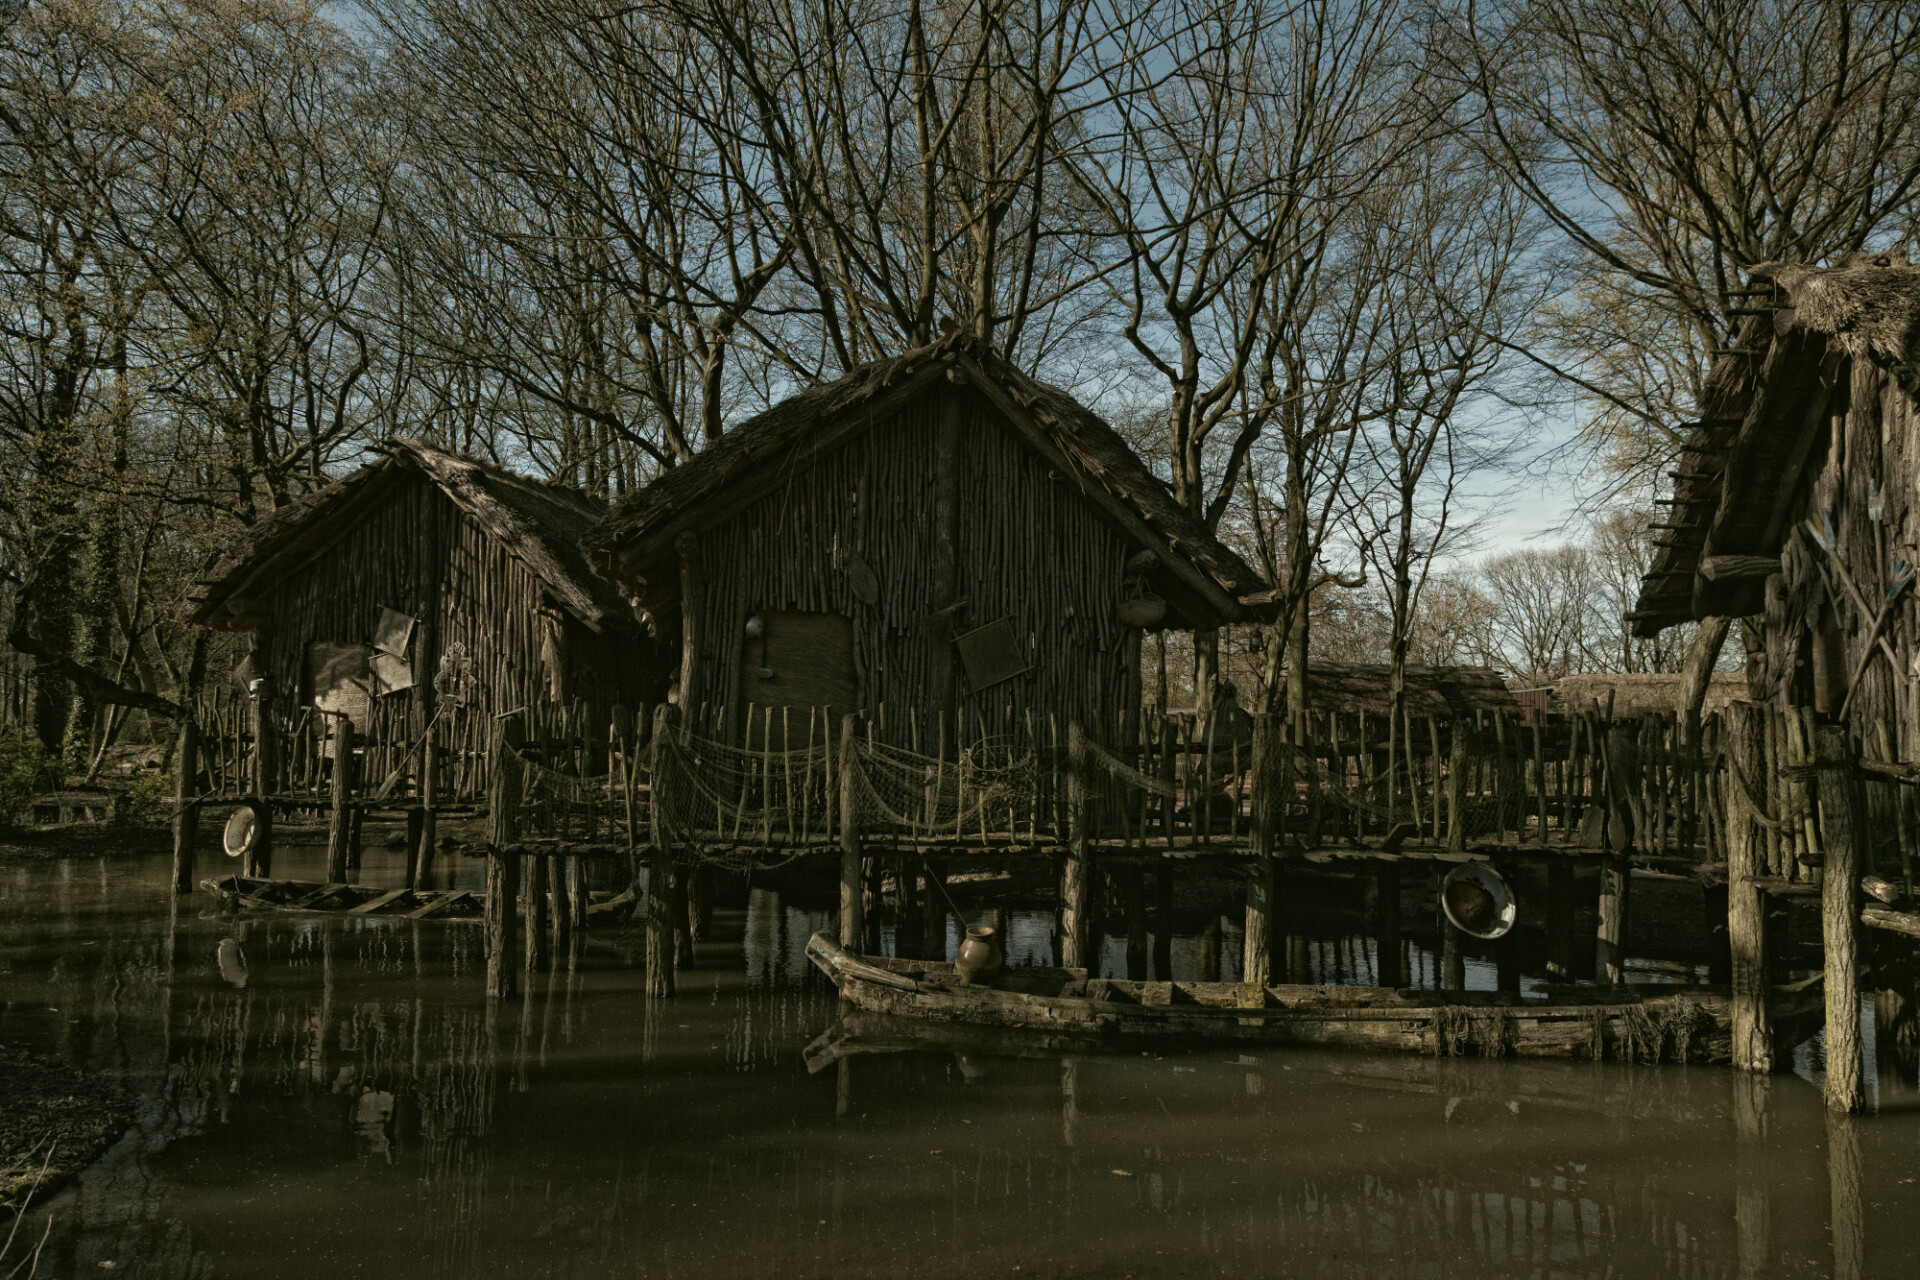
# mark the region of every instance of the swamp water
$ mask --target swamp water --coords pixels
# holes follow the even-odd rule
[[[1740,1080],[1721,1068],[1436,1060],[1292,1051],[1029,1057],[947,1052],[806,1053],[840,1016],[832,991],[803,959],[805,938],[828,921],[763,891],[729,914],[671,1002],[644,998],[636,939],[589,938],[574,967],[531,977],[524,995],[487,1007],[477,926],[289,917],[225,918],[167,892],[164,858],[0,863],[0,1037],[123,1079],[139,1098],[134,1127],[104,1157],[23,1223],[23,1239],[51,1217],[40,1277],[1165,1276],[1585,1277],[1912,1276],[1920,1272],[1920,1106],[1908,1066],[1879,1071],[1876,1115],[1834,1122],[1805,1077]],[[1012,959],[1045,949],[1048,917],[1014,915]],[[319,850],[282,851],[281,874],[318,877]],[[369,849],[364,881],[398,882],[397,857]],[[1361,950],[1329,936],[1316,953],[1349,965]],[[455,882],[478,887],[479,863],[455,861]],[[1173,939],[1176,976],[1196,940]]]

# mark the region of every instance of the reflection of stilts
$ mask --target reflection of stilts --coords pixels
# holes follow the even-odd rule
[[[836,1106],[835,1113],[836,1119],[844,1119],[849,1113],[852,1087],[852,1058],[842,1058],[838,1064],[836,1078]]]
[[[1861,1191],[1861,1158],[1859,1148],[1858,1121],[1845,1114],[1828,1112],[1827,1127],[1831,1228],[1835,1280],[1856,1280],[1864,1274],[1865,1225]]]
[[[1078,1062],[1072,1058],[1063,1058],[1061,1066],[1061,1115],[1063,1144],[1068,1147],[1075,1147],[1078,1116],[1077,1104]]]
[[[1771,1273],[1773,1254],[1769,1161],[1767,1149],[1768,1109],[1771,1081],[1767,1075],[1737,1073],[1732,1077],[1733,1107],[1736,1141],[1736,1191],[1734,1215],[1739,1280],[1759,1280]]]

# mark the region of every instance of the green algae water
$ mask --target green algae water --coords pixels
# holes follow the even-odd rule
[[[160,858],[0,863],[0,1039],[116,1077],[139,1099],[135,1124],[105,1156],[27,1216],[0,1276],[46,1231],[40,1277],[920,1277],[1045,1276],[1582,1277],[1912,1276],[1920,1272],[1920,1106],[1909,1058],[1881,1047],[1870,1116],[1830,1121],[1813,1082],[1818,1046],[1800,1050],[1801,1073],[1749,1081],[1720,1068],[1393,1058],[1295,1051],[1039,1055],[1007,1041],[917,1041],[913,1029],[848,1015],[802,955],[807,935],[829,922],[764,890],[729,912],[670,1002],[644,997],[636,937],[590,935],[576,955],[502,1003],[482,999],[481,931],[473,925],[219,914],[202,893],[174,899]],[[1013,958],[1042,958],[1048,926],[1039,913],[1014,915]],[[281,851],[280,874],[318,878],[320,852]],[[398,883],[398,857],[369,850],[364,881]],[[454,861],[451,883],[479,888],[480,864]],[[1174,938],[1176,967],[1195,940]]]

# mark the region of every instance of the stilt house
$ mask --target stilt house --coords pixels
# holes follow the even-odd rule
[[[677,701],[720,733],[746,742],[746,708],[865,712],[884,740],[930,742],[945,724],[972,738],[1076,720],[1106,739],[1127,741],[1140,699],[1139,643],[1143,627],[1210,628],[1257,615],[1264,581],[1182,506],[1111,427],[1064,392],[1030,378],[959,333],[804,392],[738,426],[698,456],[617,505],[584,543],[597,570],[618,583],[678,654]]]
[[[1640,637],[1693,618],[1757,616],[1763,620],[1764,659],[1748,666],[1754,694],[1775,704],[1845,715],[1871,740],[1883,723],[1903,759],[1917,744],[1912,680],[1919,638],[1910,570],[1920,564],[1920,271],[1897,256],[1857,255],[1839,268],[1765,266],[1752,271],[1758,289],[1737,339],[1718,359],[1703,390],[1701,420],[1689,425],[1670,510],[1655,526],[1659,546],[1630,621]]]
[[[241,676],[262,681],[285,737],[274,757],[283,779],[311,758],[327,713],[347,715],[372,751],[396,751],[417,739],[443,703],[436,739],[451,756],[440,785],[457,793],[476,790],[492,717],[521,708],[582,704],[603,719],[613,705],[636,706],[664,694],[664,680],[651,643],[616,589],[587,569],[578,539],[606,510],[598,500],[411,440],[395,439],[380,446],[378,459],[263,520],[195,586],[190,597],[190,620],[213,629],[252,632],[252,653]]]

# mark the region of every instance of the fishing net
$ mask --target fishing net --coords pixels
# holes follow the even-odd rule
[[[969,838],[1038,839],[1056,826],[1040,784],[1041,768],[1036,754],[1007,738],[991,738],[947,756],[930,757],[903,749],[863,740],[855,744],[855,767],[859,785],[859,819],[863,829],[879,828],[908,839]]]
[[[770,865],[763,854],[773,848],[798,850],[836,840],[838,795],[832,754],[825,742],[794,750],[746,750],[699,736],[668,733],[655,743],[650,798],[651,820],[661,824],[683,857],[739,868]]]
[[[502,742],[493,754],[495,838],[500,844],[522,839],[552,839],[582,842],[624,837],[624,797],[615,793],[606,776],[583,777],[548,767]]]

